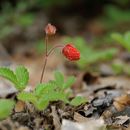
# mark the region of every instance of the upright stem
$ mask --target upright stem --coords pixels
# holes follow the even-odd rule
[[[45,53],[45,59],[42,70],[40,81],[41,84],[44,76],[44,75],[47,62],[48,56],[53,52],[55,48],[62,47],[64,46],[62,45],[57,45],[51,49],[50,49],[48,53],[48,35],[46,35],[45,40],[45,44],[46,48]]]
[[[46,50],[45,53],[47,57],[48,49],[48,36],[47,33],[45,37],[45,42]]]
[[[40,83],[42,83],[43,78],[46,66],[47,62],[47,58],[48,58],[46,55],[45,60],[43,66],[41,77],[40,79]]]
[[[41,84],[44,76],[44,74],[45,70],[47,62],[48,55],[47,57],[48,49],[48,35],[46,35],[45,38],[45,48],[46,46],[45,55],[46,55],[45,59],[42,70],[40,81]]]

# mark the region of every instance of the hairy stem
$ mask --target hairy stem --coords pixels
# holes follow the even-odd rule
[[[46,50],[45,53],[47,57],[48,49],[48,35],[45,36],[45,42]]]
[[[47,59],[48,55],[47,57],[48,49],[48,35],[46,35],[45,38],[45,47],[46,47],[45,51],[45,55],[46,55],[45,59],[42,70],[40,81],[41,84],[44,76],[44,74],[47,62]]]
[[[65,46],[61,45],[57,45],[55,46],[48,51],[47,56],[48,56],[57,48],[63,47],[62,48]]]
[[[41,84],[44,76],[44,74],[47,62],[47,58],[48,58],[46,55],[45,60],[43,66],[42,72],[40,80],[40,82]]]
[[[53,52],[56,48],[63,47],[63,45],[57,45],[53,47],[53,48],[49,50],[49,53],[48,50],[48,35],[46,35],[45,40],[45,47],[46,45],[45,55],[46,55],[45,59],[42,70],[40,81],[40,83],[42,83],[45,71],[45,70],[47,63],[48,56]]]

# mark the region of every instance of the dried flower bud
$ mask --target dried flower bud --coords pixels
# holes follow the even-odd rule
[[[80,59],[80,53],[75,47],[70,44],[68,44],[63,48],[62,53],[66,58],[72,61],[75,61]]]
[[[56,27],[54,26],[49,23],[45,28],[45,33],[48,35],[54,35],[56,32]]]

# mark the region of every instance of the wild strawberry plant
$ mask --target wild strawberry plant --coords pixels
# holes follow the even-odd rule
[[[130,52],[130,31],[129,31],[124,34],[125,35],[118,33],[112,33],[111,36],[114,40],[124,48],[129,52]]]
[[[71,93],[70,88],[75,81],[75,78],[72,76],[68,77],[67,81],[66,79],[65,81],[64,78],[63,74],[57,71],[54,75],[55,79],[47,83],[43,83],[44,74],[47,63],[48,58],[50,54],[54,51],[54,49],[59,47],[62,48],[62,53],[68,60],[72,61],[76,61],[80,59],[80,53],[72,44],[68,44],[64,46],[62,45],[57,45],[48,51],[48,38],[56,33],[56,27],[50,24],[48,24],[45,29],[46,36],[45,39],[46,52],[45,53],[45,60],[44,62],[40,80],[40,83],[37,84],[35,88],[36,89],[31,92],[27,92],[23,90],[27,87],[27,86],[29,79],[29,73],[27,69],[23,66],[18,66],[14,71],[10,69],[5,67],[1,67],[0,70],[0,76],[1,76],[10,81],[14,84],[15,87],[18,91],[17,96],[18,100],[23,100],[21,101],[32,103],[38,110],[42,110],[46,109],[50,102],[59,100],[72,105],[75,106],[79,105],[86,102],[86,99],[82,97],[78,96],[71,100],[69,100]],[[10,108],[9,110],[11,111],[11,107],[8,108]]]
[[[74,98],[74,99],[70,101],[69,98],[71,94],[71,91],[69,91],[70,87],[71,87],[75,80],[76,79],[72,76],[68,77],[69,78],[65,81],[64,82],[64,77],[61,73],[57,71],[56,73],[55,71],[55,79],[47,83],[40,83],[37,85],[35,90],[34,91],[30,93],[26,92],[21,92],[23,93],[18,94],[18,99],[19,99],[26,102],[27,101],[33,103],[38,110],[42,110],[46,108],[50,102],[55,101],[61,100],[62,101],[69,104],[73,105],[77,106],[75,105],[80,105],[82,103],[86,102],[85,98],[82,97]],[[75,103],[77,100],[77,104]],[[80,100],[78,99],[80,98]]]
[[[120,45],[129,52],[130,52],[130,31],[128,31],[123,34],[119,33],[115,32],[117,33],[113,33],[112,32],[111,37],[116,43]],[[123,62],[119,61],[121,62],[114,63],[112,64],[112,68],[116,74],[120,74],[124,73],[128,75],[130,75],[130,68],[129,64],[122,61]]]

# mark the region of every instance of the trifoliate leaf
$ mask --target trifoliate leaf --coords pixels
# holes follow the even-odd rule
[[[58,71],[56,71],[55,74],[55,79],[56,83],[60,88],[62,86],[64,82],[64,78],[62,74]]]
[[[79,96],[75,97],[75,98],[71,100],[70,104],[74,106],[78,106],[88,101],[83,97]]]
[[[19,84],[19,89],[21,90],[25,89],[26,86],[28,82],[29,78],[29,74],[27,69],[23,66],[18,66],[16,69],[15,73]]]
[[[72,86],[75,81],[75,77],[72,76],[71,75],[65,83],[64,82],[63,89],[66,89]]]
[[[0,69],[0,76],[1,76],[10,81],[14,84],[17,89],[18,89],[18,82],[16,76],[13,71],[8,68],[2,67]]]
[[[10,115],[15,103],[13,102],[15,101],[4,99],[0,99],[0,120],[5,118],[9,116]]]

